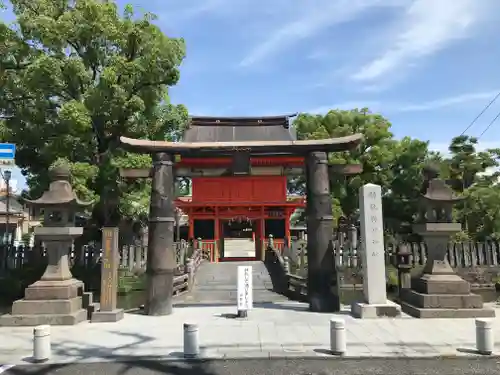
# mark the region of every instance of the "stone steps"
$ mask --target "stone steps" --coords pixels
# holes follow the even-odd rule
[[[272,291],[272,280],[263,262],[256,261],[254,262],[203,263],[197,273],[194,287],[192,291],[176,299],[176,305],[191,304],[232,304],[236,305],[237,293],[237,267],[241,265],[252,266],[253,296],[254,304],[287,301],[286,297]]]

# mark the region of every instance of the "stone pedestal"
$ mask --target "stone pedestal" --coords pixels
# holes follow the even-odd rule
[[[361,187],[359,196],[360,202],[360,212],[362,244],[363,244],[362,261],[364,277],[363,282],[364,302],[354,302],[351,307],[351,314],[356,317],[361,318],[376,318],[381,316],[398,317],[401,313],[400,306],[387,300],[386,287],[386,278],[384,249],[383,226],[381,191],[381,187],[373,184],[368,184]]]
[[[428,250],[428,259],[421,277],[412,281],[412,288],[402,291],[401,298],[402,311],[417,318],[464,318],[495,317],[495,310],[484,308],[481,296],[471,293],[470,284],[455,273],[447,260],[447,250],[448,240],[451,235],[461,230],[460,223],[427,223],[414,226],[414,231],[424,237]]]
[[[72,277],[69,267],[69,253],[73,238],[82,234],[83,228],[67,227],[44,227],[36,229],[36,235],[43,238],[47,251],[48,263],[46,271],[40,280],[27,287],[25,291],[25,298],[14,302],[12,308],[12,313],[0,316],[0,326],[34,326],[47,324],[52,325],[74,325],[87,319],[87,312],[82,306],[83,283]]]

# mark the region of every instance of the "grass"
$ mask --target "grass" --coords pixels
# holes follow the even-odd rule
[[[16,300],[23,298],[25,289],[31,284],[39,280],[45,271],[46,265],[42,264],[32,265],[28,264],[20,269],[10,270],[7,274],[0,278],[0,306],[10,306]],[[146,286],[146,276],[143,272],[137,271],[131,272],[125,269],[119,269],[118,276],[118,294],[122,296],[132,292],[145,290]],[[101,267],[99,263],[89,267],[84,267],[76,265],[72,268],[72,273],[74,277],[84,282],[85,290],[92,292],[98,295],[101,287]]]
[[[143,273],[139,274],[122,269],[120,269],[118,273],[118,295],[126,295],[134,291],[141,291],[146,289],[146,275]]]

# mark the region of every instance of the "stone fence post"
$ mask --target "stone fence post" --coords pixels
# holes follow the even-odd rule
[[[290,258],[289,260],[288,256],[284,256],[283,258],[284,262],[284,271],[286,275],[290,274]]]
[[[271,249],[274,249],[274,237],[271,233],[268,238],[268,242],[267,247]]]

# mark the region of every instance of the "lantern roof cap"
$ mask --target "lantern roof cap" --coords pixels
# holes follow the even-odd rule
[[[435,178],[430,180],[426,191],[423,196],[424,200],[434,202],[450,202],[448,203],[458,202],[464,199],[464,197],[457,196],[450,186],[449,187],[443,179]]]
[[[28,206],[51,206],[64,205],[82,207],[90,206],[93,202],[92,201],[88,202],[81,201],[77,196],[70,183],[70,177],[71,173],[69,167],[64,165],[63,165],[52,168],[49,172],[51,182],[48,190],[45,191],[40,198],[33,200],[24,199]]]

